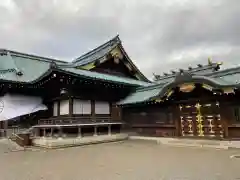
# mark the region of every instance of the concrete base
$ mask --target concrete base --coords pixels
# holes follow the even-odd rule
[[[136,140],[147,140],[154,141],[159,144],[174,146],[191,147],[206,147],[220,149],[221,149],[240,148],[240,141],[236,141],[218,140],[208,140],[190,139],[173,138],[161,137],[152,137],[134,136],[129,136],[129,139]]]
[[[35,146],[47,148],[57,148],[70,147],[84,145],[90,144],[94,144],[108,142],[124,140],[128,138],[128,134],[116,134],[112,135],[103,135],[87,137],[78,138],[80,137],[74,138],[57,138],[59,139],[53,138],[37,138],[33,139],[33,145]]]

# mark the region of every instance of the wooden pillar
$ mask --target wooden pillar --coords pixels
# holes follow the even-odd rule
[[[61,115],[60,114],[60,101],[57,101],[57,108],[58,106],[57,111],[57,116]]]
[[[175,132],[175,136],[177,137],[181,136],[181,123],[180,114],[180,110],[177,104],[176,107],[175,105],[172,109],[171,107],[171,110],[173,114],[173,118],[176,130]]]
[[[39,137],[40,135],[40,131],[39,133],[40,129],[39,128],[35,128],[34,131],[34,135],[35,137]]]
[[[58,136],[60,138],[62,138],[63,132],[62,131],[62,127],[59,127]]]
[[[229,122],[232,122],[234,119],[234,111],[233,107],[229,104],[225,104],[221,103],[220,106],[220,110],[221,122],[222,128],[224,132],[224,138],[229,138],[229,134],[228,130]]]
[[[4,137],[7,137],[8,123],[8,121],[4,121]]]
[[[50,136],[53,137],[53,129],[54,131],[53,126],[51,129]]]
[[[94,126],[94,136],[97,136],[98,134],[97,130],[97,126]]]
[[[69,97],[69,116],[72,116],[73,114],[73,98],[71,97]]]
[[[43,128],[43,137],[46,137],[46,130],[47,129]]]
[[[81,127],[79,125],[78,130],[78,136],[79,138],[82,137]]]
[[[95,115],[96,117],[95,110],[95,101],[93,100],[91,100],[91,120],[95,121]]]
[[[111,125],[109,123],[108,128],[108,135],[111,135]]]

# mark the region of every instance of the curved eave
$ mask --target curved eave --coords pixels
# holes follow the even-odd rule
[[[117,81],[101,78],[95,77],[91,77],[87,75],[74,73],[75,72],[70,72],[66,70],[60,69],[55,69],[55,71],[60,72],[71,75],[77,77],[82,77],[86,79],[90,79],[93,80],[93,79],[106,82],[111,83],[125,85],[135,87],[143,86],[143,84],[141,84],[138,82],[139,83],[135,82],[137,83],[131,82],[132,83],[128,82],[123,82],[119,81],[115,80]],[[82,70],[80,71],[84,71],[86,70]]]
[[[191,79],[178,81],[173,81],[166,84],[160,87],[156,87],[156,89],[159,88],[159,92],[157,95],[153,94],[146,99],[144,99],[141,101],[127,102],[127,100],[128,96],[125,100],[119,102],[118,105],[122,106],[126,106],[136,104],[146,103],[156,98],[163,98],[169,91],[170,90],[180,85],[187,83],[195,83],[206,84],[210,86],[215,89],[232,88],[240,88],[240,83],[232,83],[221,80],[215,80],[217,79],[201,76],[193,76]],[[146,87],[146,91],[149,91],[148,87]],[[140,90],[143,91],[144,88]],[[134,92],[137,93],[141,93],[139,92]],[[128,103],[124,103],[124,101],[126,102]],[[140,96],[139,98],[141,98]]]
[[[35,79],[30,81],[18,80],[14,80],[0,79],[1,82],[15,83],[28,84],[32,84],[36,83],[40,81],[45,77],[49,75],[53,72],[60,72],[71,75],[77,77],[81,77],[87,79],[94,79],[106,82],[117,84],[125,85],[134,87],[147,86],[151,84],[149,82],[149,84],[143,81],[142,82],[137,80],[127,79],[123,78],[123,79],[114,76],[115,78],[119,78],[115,80],[109,79],[107,79],[113,76],[104,74],[104,75],[109,77],[104,78],[98,77],[96,76],[101,75],[103,74],[95,72],[90,72],[92,73],[90,77],[88,74],[84,74],[87,72],[89,73],[89,71],[83,70],[76,70],[79,72],[73,72],[57,67],[49,67],[42,75]],[[19,78],[21,78],[20,76]]]
[[[240,87],[240,83],[235,83],[235,84],[224,81],[220,82],[221,81],[212,78],[200,76],[193,76],[192,79],[180,81],[177,82],[173,81],[169,83],[168,83],[162,87],[162,89],[159,93],[157,97],[160,97],[160,98],[164,96],[169,90],[178,86],[182,84],[189,83],[195,83],[206,84],[214,88],[214,89],[231,88],[238,88]],[[151,98],[155,98],[157,96],[153,97]]]
[[[44,78],[45,77],[49,75],[50,73],[51,75],[52,70],[50,67],[49,69],[45,71],[42,75],[35,79],[30,81],[26,81],[14,80],[0,79],[0,82],[9,83],[14,83],[29,84],[33,84],[38,82]],[[21,79],[21,76],[20,77]]]

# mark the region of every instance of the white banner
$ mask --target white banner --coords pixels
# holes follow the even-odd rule
[[[46,110],[47,108],[43,103],[42,105],[42,100],[40,97],[36,97],[20,95],[14,95],[6,94],[5,96],[1,97],[0,98],[0,121],[3,121],[12,119],[20,116],[29,114],[42,110]]]

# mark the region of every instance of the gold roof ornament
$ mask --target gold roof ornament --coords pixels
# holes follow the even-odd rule
[[[185,93],[193,91],[195,88],[195,84],[191,83],[186,83],[179,86],[181,92],[187,92]]]
[[[208,57],[208,65],[212,65],[212,58],[210,57]]]
[[[208,90],[210,91],[214,90],[212,89],[214,88],[206,84],[202,84],[202,86],[203,88]]]

